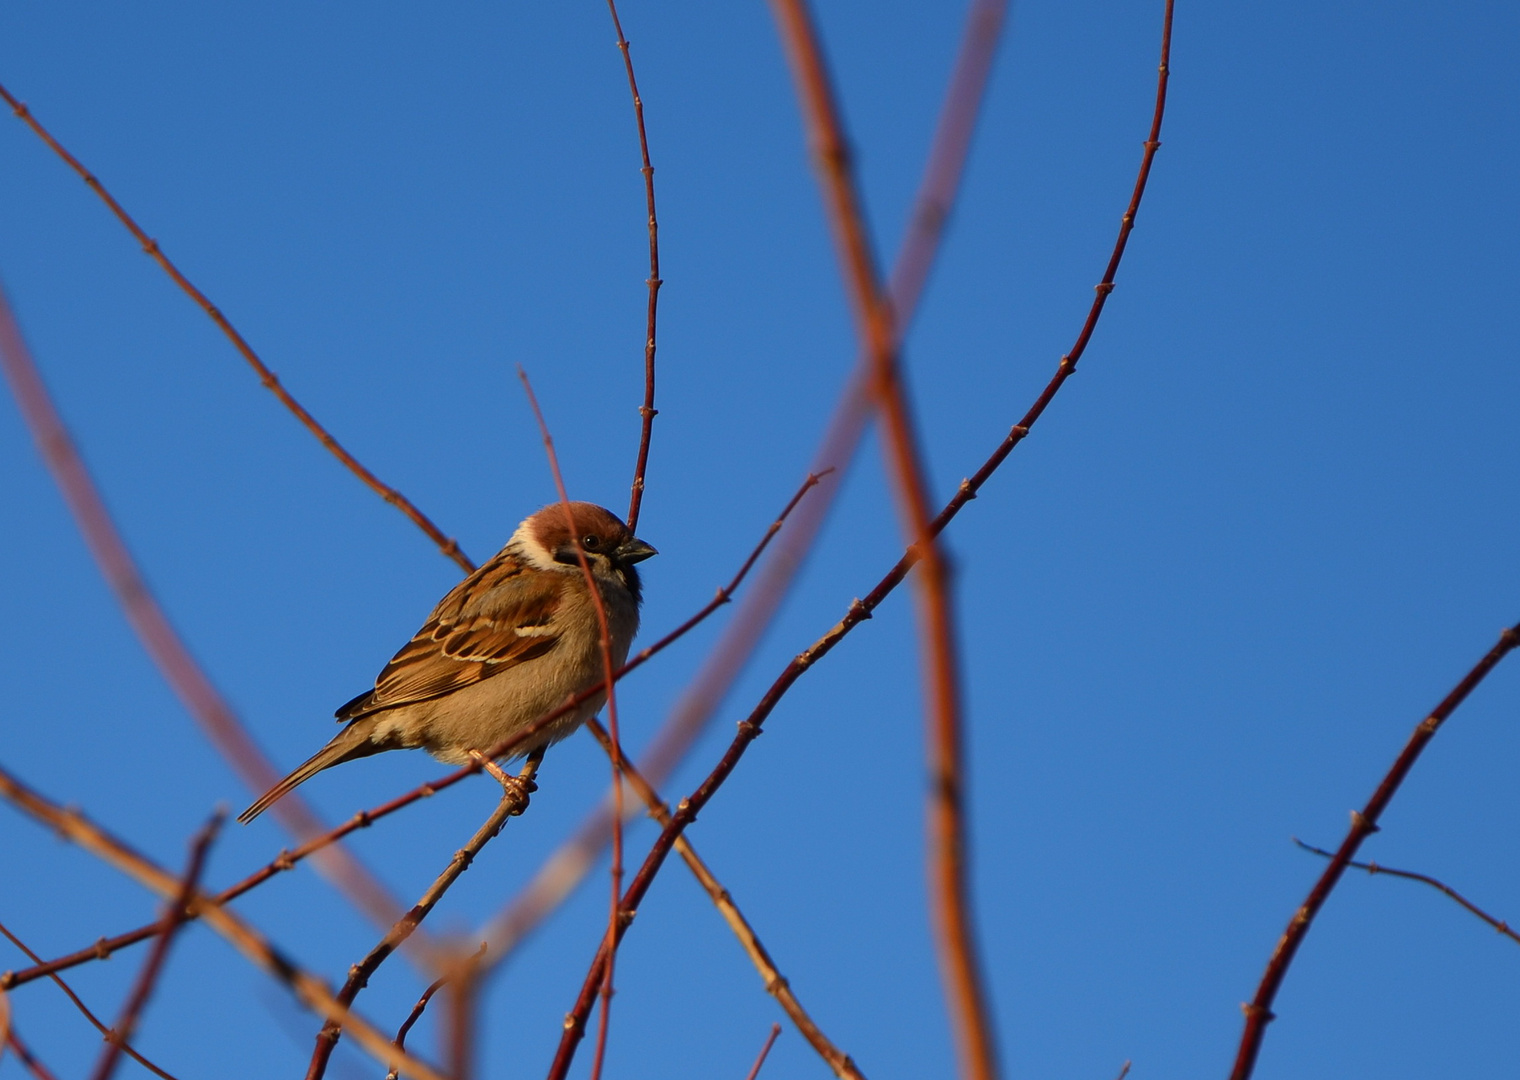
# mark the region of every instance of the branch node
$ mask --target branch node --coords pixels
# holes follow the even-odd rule
[[[1352,810],[1350,814],[1353,830],[1368,835],[1380,831],[1380,827],[1369,820],[1359,810]]]
[[[1240,1008],[1249,1020],[1258,1018],[1264,1023],[1268,1023],[1276,1019],[1275,1015],[1270,1009],[1252,1002],[1242,1002]]]

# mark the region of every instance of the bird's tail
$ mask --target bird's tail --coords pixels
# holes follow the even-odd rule
[[[237,818],[240,823],[247,824],[296,787],[320,771],[337,764],[367,756],[388,748],[371,741],[376,724],[374,717],[366,717],[348,725],[320,751],[293,771],[263,795]]]

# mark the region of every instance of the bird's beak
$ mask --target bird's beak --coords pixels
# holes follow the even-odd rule
[[[639,562],[658,554],[656,549],[638,538],[634,537],[625,541],[617,548],[615,554],[619,562],[630,564]]]

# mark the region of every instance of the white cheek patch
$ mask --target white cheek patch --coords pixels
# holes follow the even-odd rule
[[[520,524],[509,542],[511,546],[515,546],[524,561],[530,566],[539,570],[559,572],[562,568],[554,560],[552,554],[537,540],[529,526],[529,521],[525,520]]]

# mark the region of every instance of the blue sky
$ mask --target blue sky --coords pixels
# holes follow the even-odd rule
[[[1515,361],[1518,14],[1512,4],[1179,4],[1165,142],[1115,294],[1081,369],[1034,433],[949,531],[963,616],[977,899],[1007,1075],[1069,1077],[1224,1075],[1266,955],[1320,868],[1289,837],[1333,846],[1420,718],[1520,614]],[[646,250],[636,144],[622,68],[602,5],[98,5],[18,0],[0,10],[0,78],[94,170],[343,442],[482,559],[554,491],[513,367],[527,368],[553,425],[573,496],[623,507],[637,438]],[[325,456],[75,178],[15,120],[0,126],[0,271],[43,372],[159,598],[271,757],[292,766],[329,737],[331,709],[362,690],[457,575],[422,535]],[[726,579],[800,480],[854,354],[851,328],[782,56],[763,4],[624,7],[647,111],[662,223],[661,396],[641,534],[663,552],[646,567],[645,641],[680,621]],[[798,685],[691,837],[738,899],[823,1028],[874,1078],[947,1075],[952,1061],[922,889],[922,730],[906,591]],[[1161,4],[1019,4],[1002,44],[960,206],[905,351],[935,491],[946,498],[1024,411],[1077,333],[1128,196],[1151,108]],[[0,404],[3,763],[173,865],[212,806],[250,801],[145,658],[90,561],[12,405]],[[1263,1077],[1495,1075],[1511,1063],[1520,950],[1422,886],[1356,875],[1334,896],[1288,977],[1257,1073]],[[621,956],[609,1076],[743,1075],[778,1011],[701,892],[673,865],[650,893]],[[1365,852],[1442,877],[1500,915],[1520,921],[1518,661],[1511,660],[1440,733]],[[880,251],[896,249],[958,37],[961,6],[839,3],[819,7]],[[316,1023],[204,929],[181,939],[139,1044],[180,1078],[286,1075],[303,1068]],[[795,595],[669,794],[691,789],[765,685],[888,569],[901,546],[875,442],[868,441]],[[151,918],[151,897],[3,808],[0,918],[47,955]],[[605,916],[598,878],[505,970],[484,1001],[484,1076],[534,1075],[547,1061]],[[549,757],[531,813],[512,823],[435,913],[435,928],[463,933],[497,908],[572,828],[606,780],[600,751],[579,735]],[[250,895],[238,908],[315,970],[337,979],[376,937],[318,877],[300,870]],[[476,780],[366,833],[353,845],[401,895],[416,896],[495,801]],[[441,773],[424,755],[391,754],[323,774],[305,792],[333,820]],[[636,747],[656,729],[714,639],[715,623],[623,683],[623,729]],[[59,1073],[80,1073],[97,1042],[55,989],[38,983],[13,995],[18,1027]],[[241,878],[286,842],[264,821],[227,831],[210,864],[214,885]],[[395,960],[360,1001],[383,1027],[399,1023],[422,983]],[[124,955],[70,980],[108,1016],[139,962]],[[765,1074],[823,1077],[828,1071],[788,1029]],[[367,1060],[342,1051],[332,1076],[372,1076]]]

